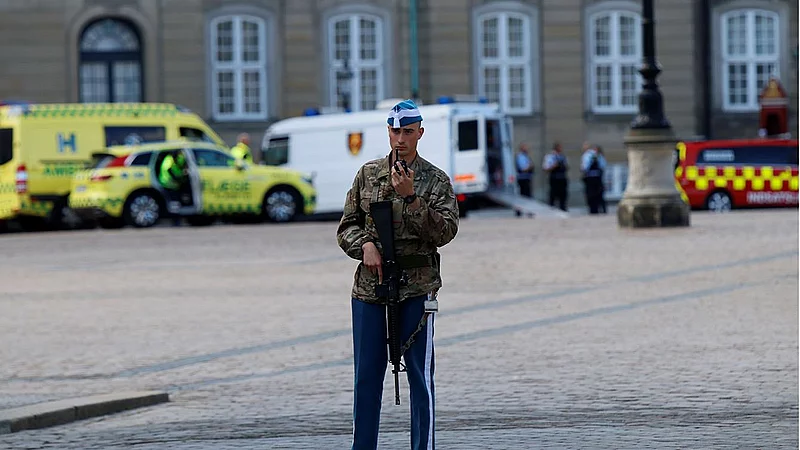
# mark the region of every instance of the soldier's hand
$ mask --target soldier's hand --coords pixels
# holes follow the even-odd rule
[[[413,184],[414,174],[413,170],[407,167],[408,173],[407,175],[400,164],[396,163],[392,166],[391,181],[392,185],[399,196],[406,197],[414,194],[414,188]]]
[[[368,242],[362,245],[363,257],[362,259],[363,263],[373,275],[377,274],[380,283],[382,283],[382,258],[376,246],[373,242]]]

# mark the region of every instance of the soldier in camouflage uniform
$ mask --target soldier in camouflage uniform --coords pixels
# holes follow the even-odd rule
[[[406,100],[397,104],[389,114],[388,129],[390,152],[387,157],[367,162],[360,168],[347,195],[341,220],[337,232],[338,243],[348,256],[361,262],[355,272],[351,303],[352,311],[355,377],[353,449],[376,449],[377,445],[383,384],[388,360],[386,324],[386,307],[375,294],[375,286],[383,281],[381,251],[377,232],[369,212],[370,202],[389,200],[393,202],[394,231],[397,262],[407,275],[409,284],[401,288],[400,321],[401,341],[405,343],[421,323],[425,301],[434,297],[441,284],[438,249],[452,240],[457,233],[459,218],[457,202],[449,176],[417,154],[417,143],[424,133],[420,112],[412,101]],[[434,449],[434,393],[433,314],[403,355],[410,388],[412,449]],[[406,162],[409,170],[407,175],[394,155]]]

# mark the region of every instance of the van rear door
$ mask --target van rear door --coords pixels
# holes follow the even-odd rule
[[[511,193],[516,192],[516,165],[514,160],[513,139],[513,123],[511,117],[486,117],[486,128],[487,164],[489,168],[490,182],[491,188]]]
[[[455,194],[461,194],[482,193],[488,190],[489,184],[489,176],[487,164],[486,137],[486,121],[484,117],[479,115],[469,116],[456,116],[453,122],[453,135],[456,139],[453,151],[453,183]]]
[[[17,191],[17,182],[22,180],[17,180],[17,166],[13,163],[14,157],[14,132],[13,128],[0,128],[0,220],[10,219],[15,216],[20,207],[20,200]]]

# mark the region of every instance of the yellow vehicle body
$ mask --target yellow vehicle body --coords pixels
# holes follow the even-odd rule
[[[183,139],[204,141],[224,145],[223,140],[197,115],[181,107],[172,104],[150,103],[118,103],[96,104],[20,104],[0,106],[0,220],[15,218],[44,218],[56,221],[61,220],[62,208],[66,205],[73,176],[91,163],[91,154],[112,145],[136,142],[144,143]]]
[[[242,215],[265,218],[274,222],[288,222],[301,215],[313,214],[316,202],[316,192],[309,177],[297,171],[276,167],[255,165],[233,158],[226,147],[209,143],[177,141],[131,146],[108,147],[104,154],[95,156],[99,162],[95,168],[79,171],[73,178],[68,206],[82,217],[97,219],[101,225],[145,227],[154,226],[162,217],[188,217],[191,224],[210,224],[214,219]],[[190,199],[185,204],[176,191],[165,188],[158,177],[161,164],[166,155],[181,152],[185,156],[191,193],[184,192]]]

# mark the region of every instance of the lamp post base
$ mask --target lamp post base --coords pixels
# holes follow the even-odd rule
[[[623,199],[618,206],[617,215],[619,226],[623,228],[644,228],[667,227],[690,227],[689,209],[679,196],[675,197],[638,199]]]
[[[677,142],[670,128],[659,129],[631,129],[625,138],[625,143],[628,148],[629,174],[625,192],[618,206],[617,217],[619,226],[626,228],[684,227],[690,225],[690,208],[682,199],[675,186],[673,166],[673,153]]]

